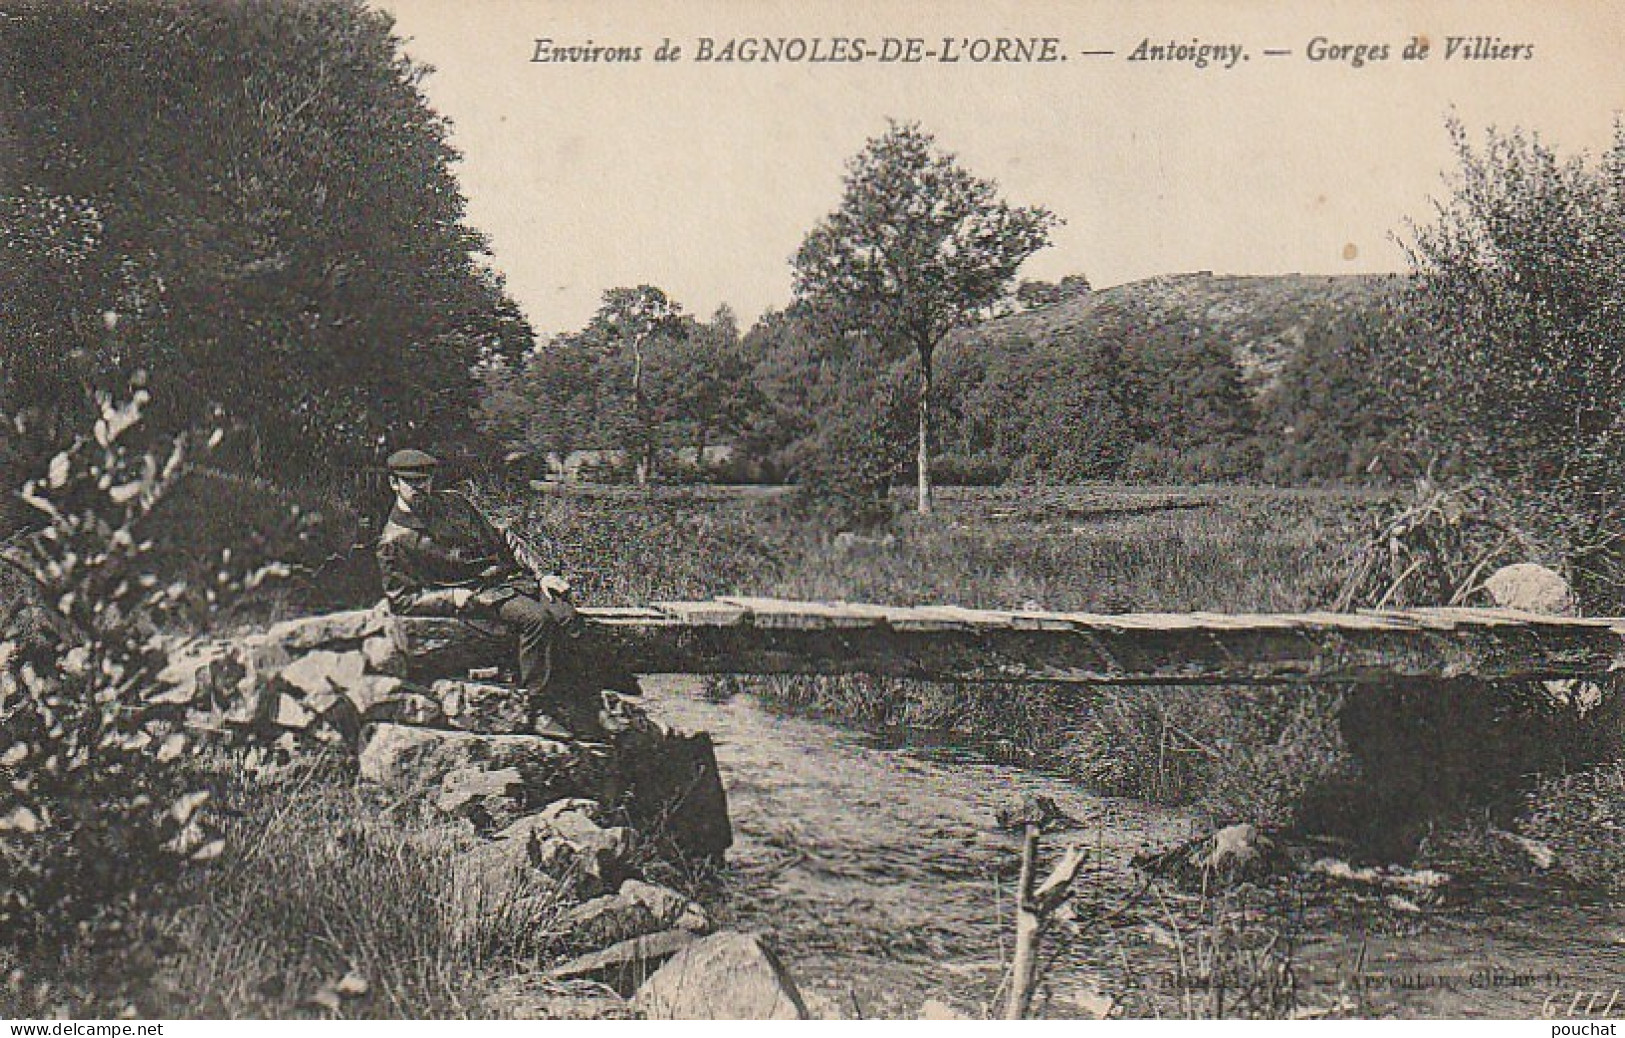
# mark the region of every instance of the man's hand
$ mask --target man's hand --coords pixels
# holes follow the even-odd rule
[[[571,593],[571,587],[567,580],[561,576],[555,575],[547,575],[540,578],[539,582],[541,590],[551,598],[558,599],[568,599]]]

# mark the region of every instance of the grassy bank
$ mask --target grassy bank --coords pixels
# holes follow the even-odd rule
[[[79,940],[29,954],[8,953],[1,972],[12,978],[0,991],[0,1016],[98,1018],[496,1018],[620,1013],[616,1000],[538,980],[536,963],[554,961],[565,952],[559,919],[570,903],[540,877],[531,889],[508,889],[500,900],[486,899],[454,863],[474,838],[420,806],[407,807],[374,788],[355,785],[350,768],[321,757],[272,772],[245,769],[240,760],[220,756],[201,763],[198,776],[228,810],[227,853],[218,863],[183,874],[168,888],[146,891],[140,904],[117,910]]]

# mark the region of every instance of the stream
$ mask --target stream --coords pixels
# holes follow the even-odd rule
[[[1082,826],[1046,839],[1047,860],[1063,842],[1082,842],[1091,856],[1078,884],[1093,904],[1119,904],[1136,889],[1128,861],[1139,849],[1171,847],[1208,827],[1197,814],[1131,800],[1099,797],[1062,778],[993,760],[973,749],[948,745],[889,745],[847,726],[775,712],[747,695],[708,701],[695,677],[646,678],[644,706],[659,720],[682,729],[712,733],[736,831],[720,914],[722,926],[769,934],[816,1016],[851,1018],[913,1018],[928,999],[976,1017],[995,1006],[1013,931],[1010,900],[1019,864],[1020,836],[997,828],[995,810],[1025,793],[1049,796]],[[1292,929],[1298,1006],[1335,1015],[1421,1017],[1532,1017],[1544,1014],[1604,1016],[1625,1016],[1625,945],[1625,911],[1612,904],[1525,893],[1481,895],[1455,906],[1396,913],[1373,896],[1369,908],[1350,913],[1348,896],[1309,896]],[[1212,1008],[1205,995],[1176,980],[1179,954],[1196,957],[1199,942],[1170,941],[1167,914],[1151,899],[1106,927],[1059,926],[1046,946],[1050,959],[1035,1009],[1046,1017],[1094,1017],[1112,1008],[1126,1015],[1202,1015]]]

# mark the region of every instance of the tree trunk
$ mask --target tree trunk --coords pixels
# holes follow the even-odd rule
[[[643,366],[642,339],[633,339],[634,361],[632,380],[635,432],[636,438],[634,448],[636,455],[634,459],[636,486],[643,487],[647,485],[650,475],[652,452],[644,439],[648,434],[646,408],[642,385]]]
[[[930,475],[929,446],[930,415],[932,380],[932,351],[928,348],[920,350],[920,393],[918,413],[917,508],[919,515],[929,515],[932,510],[932,489]]]

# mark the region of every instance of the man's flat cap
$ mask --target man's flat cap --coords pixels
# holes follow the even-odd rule
[[[438,465],[437,459],[425,452],[415,449],[408,448],[394,452],[387,460],[388,469],[393,473],[406,475],[413,474],[431,474]]]

